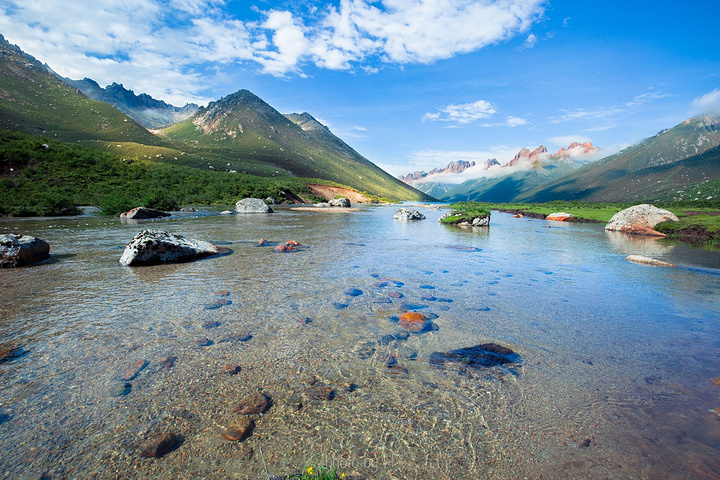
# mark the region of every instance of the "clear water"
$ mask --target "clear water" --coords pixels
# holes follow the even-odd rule
[[[710,381],[720,375],[720,254],[668,242],[606,233],[600,225],[580,225],[522,219],[494,212],[489,230],[459,230],[438,225],[439,211],[424,209],[428,220],[405,224],[391,219],[396,207],[363,207],[358,213],[280,211],[270,216],[177,215],[168,219],[135,223],[91,215],[64,219],[0,220],[0,233],[19,232],[45,238],[51,245],[52,261],[36,267],[0,270],[0,346],[19,346],[23,355],[0,364],[0,470],[8,478],[43,474],[54,478],[261,478],[299,473],[307,463],[339,466],[339,471],[362,478],[720,478],[720,418],[709,410],[720,406],[720,388]],[[187,264],[129,268],[117,263],[125,244],[141,229],[151,227],[217,243],[234,253]],[[442,370],[428,364],[430,354],[490,342],[508,346],[521,356],[521,366],[480,371],[453,366]],[[259,390],[273,397],[273,407],[257,419],[253,435],[241,442],[227,442],[218,433],[234,419],[231,410],[244,396]],[[383,346],[379,338],[399,331],[395,318],[410,308],[431,317],[438,329]],[[160,459],[141,459],[138,448],[157,431],[182,435],[181,446]],[[116,396],[118,372],[139,361],[148,361],[125,396]],[[277,242],[297,240],[308,248],[283,255],[256,244],[261,237]],[[624,260],[635,252],[681,265],[677,268],[647,267]],[[310,399],[305,392],[312,383],[332,387],[335,397],[328,401]],[[395,353],[407,374],[387,368],[384,355]],[[248,341],[220,341],[243,330],[253,335]],[[228,363],[242,368],[236,376],[221,372]],[[160,364],[168,354],[178,358],[172,369]],[[345,296],[346,288],[362,289],[362,296]],[[206,348],[195,345],[201,337],[215,342]],[[207,310],[223,298],[231,304]],[[376,352],[367,356],[370,341]]]

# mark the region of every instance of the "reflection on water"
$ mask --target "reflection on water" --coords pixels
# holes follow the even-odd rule
[[[720,279],[717,254],[661,242],[608,235],[597,225],[556,225],[494,213],[490,229],[458,230],[437,224],[441,212],[426,209],[424,222],[393,222],[394,207],[366,207],[347,216],[285,210],[269,216],[186,215],[135,224],[103,217],[0,221],[0,233],[19,231],[48,240],[55,261],[32,268],[0,271],[0,347],[21,347],[24,354],[0,360],[0,467],[10,477],[45,474],[53,478],[257,478],[298,473],[307,462],[339,466],[342,472],[364,478],[715,478],[720,475],[720,418],[708,411],[720,406],[720,388],[710,381],[720,374]],[[147,226],[222,244],[234,253],[187,264],[129,268],[118,265],[122,248],[139,230]],[[437,369],[428,362],[431,355],[493,342],[511,348],[523,362],[475,370],[454,362]],[[232,411],[241,399],[260,390],[274,401],[265,415],[256,415],[252,436],[241,442],[227,442],[219,433],[238,418]],[[159,460],[139,456],[144,441],[161,431],[182,435],[182,445]],[[438,329],[407,336],[396,319],[407,310],[422,312]],[[681,265],[676,269],[658,269],[629,263],[623,257],[635,252]],[[308,248],[283,255],[256,244],[261,237],[278,243],[296,239]]]

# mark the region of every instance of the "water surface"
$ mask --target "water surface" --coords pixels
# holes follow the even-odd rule
[[[720,418],[709,410],[720,406],[720,388],[710,381],[720,375],[720,254],[670,242],[605,232],[601,225],[549,222],[493,213],[490,229],[460,230],[438,224],[439,211],[424,209],[426,221],[403,223],[391,219],[397,207],[364,207],[353,213],[299,212],[282,209],[268,216],[178,215],[163,220],[134,223],[95,215],[58,219],[1,219],[0,233],[19,232],[45,238],[51,245],[52,261],[30,268],[0,270],[0,346],[20,346],[20,356],[0,364],[0,469],[8,478],[45,474],[52,478],[261,478],[298,473],[307,462],[338,465],[345,474],[368,478],[714,478],[720,477]],[[157,228],[223,245],[233,253],[192,263],[132,268],[117,263],[124,246],[142,228]],[[427,362],[431,354],[491,342],[512,348],[521,358],[517,365],[479,370],[453,366],[440,370]],[[252,436],[241,442],[227,442],[218,433],[236,417],[230,412],[240,399],[259,390],[272,397],[274,406],[257,420]],[[141,459],[138,448],[153,433],[169,431],[183,436],[182,446],[160,459]],[[409,309],[429,316],[438,329],[399,340],[380,342],[401,330],[396,318]],[[118,396],[119,373],[137,361],[147,361],[126,395]],[[299,241],[307,248],[283,255],[256,245],[260,237],[274,242]],[[627,262],[627,254],[642,254],[680,265],[676,268],[648,267]],[[328,401],[311,399],[308,392],[320,385],[332,387],[334,398]],[[402,369],[386,367],[389,355],[395,355]],[[222,372],[225,365],[241,366],[237,376]],[[178,358],[172,368],[161,364],[167,355]],[[348,288],[360,290],[361,295],[346,295]],[[205,337],[213,344],[197,346]]]

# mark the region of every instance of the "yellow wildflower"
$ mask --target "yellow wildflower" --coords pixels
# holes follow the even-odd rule
[[[307,472],[308,474],[312,475],[313,471],[313,470],[312,466],[311,466],[307,468]]]

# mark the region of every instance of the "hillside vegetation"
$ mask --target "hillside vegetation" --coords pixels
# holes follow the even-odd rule
[[[100,207],[106,214],[115,214],[139,205],[167,210],[177,209],[180,205],[229,205],[244,197],[266,197],[271,195],[280,201],[299,195],[312,195],[308,183],[332,183],[327,181],[294,177],[258,177],[240,173],[230,174],[144,160],[130,160],[108,152],[38,136],[0,129],[0,214],[25,216],[73,214],[77,212],[77,205],[92,205]]]

